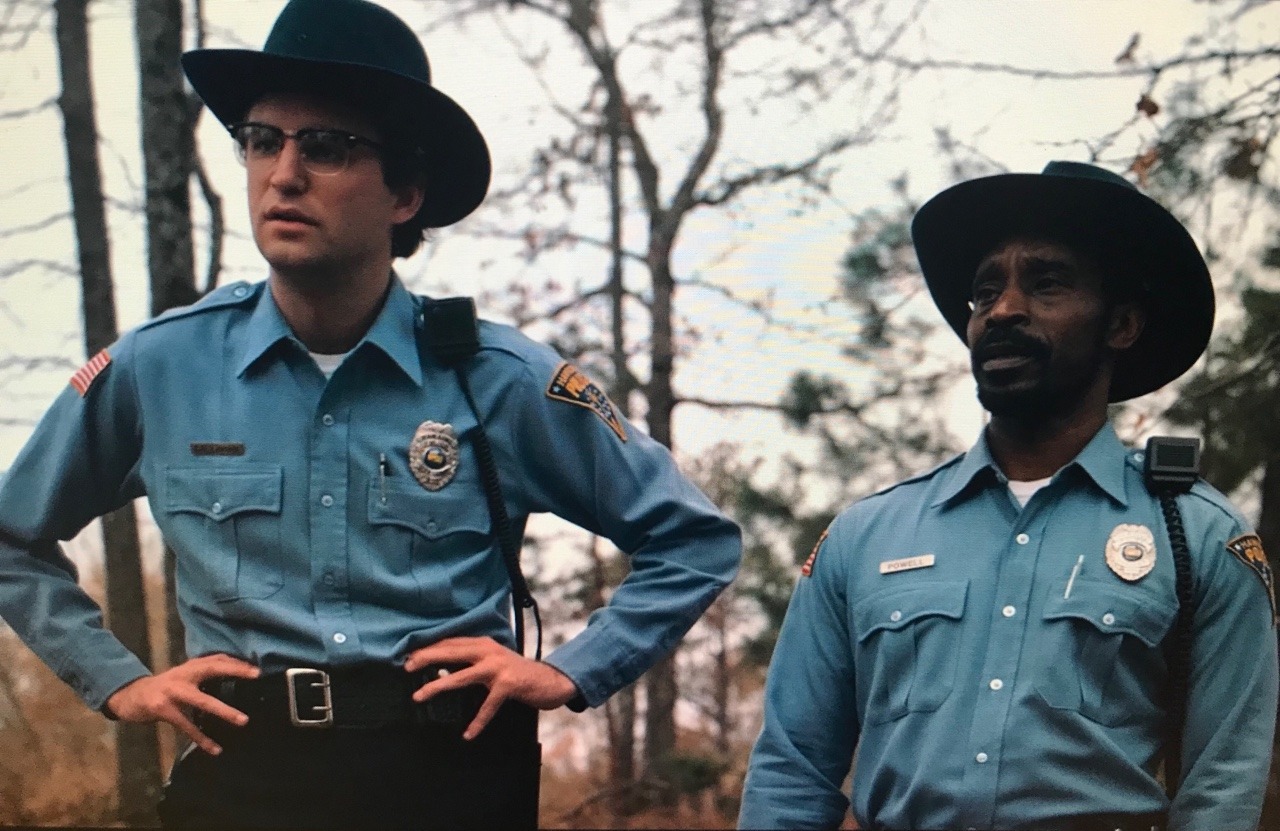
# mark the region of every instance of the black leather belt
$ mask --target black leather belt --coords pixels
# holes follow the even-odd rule
[[[1105,813],[1064,817],[1017,827],[1026,831],[1165,831],[1167,827],[1167,812],[1154,812],[1152,813]]]
[[[415,703],[410,696],[422,685],[458,667],[430,667],[420,672],[409,673],[398,667],[380,664],[362,664],[336,668],[296,667],[277,673],[265,673],[255,679],[224,678],[208,681],[201,685],[202,690],[249,716],[251,726],[256,729],[286,728],[315,729],[380,727],[399,724],[414,725],[465,726],[474,716],[487,694],[486,688],[476,685],[440,694],[424,704]]]
[[[1153,812],[1151,813],[1115,813],[1095,814],[1072,817],[1065,817],[1043,826],[1050,831],[1165,831],[1167,820],[1167,812]]]

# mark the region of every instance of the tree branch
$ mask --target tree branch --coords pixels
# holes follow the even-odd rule
[[[0,120],[10,120],[23,118],[52,108],[56,106],[58,100],[56,96],[47,99],[35,105],[26,108],[4,111],[0,111]]]
[[[1104,70],[1059,70],[977,61],[923,59],[909,59],[904,57],[861,52],[853,55],[861,60],[876,62],[915,72],[927,70],[955,70],[1048,80],[1090,80],[1150,76],[1157,76],[1175,68],[1213,63],[1271,58],[1280,58],[1280,47],[1266,47],[1253,50],[1238,51],[1230,50],[1217,50],[1191,55],[1178,56],[1161,62]]]
[[[703,71],[700,103],[705,127],[704,138],[677,188],[665,217],[667,226],[663,236],[674,236],[675,226],[684,218],[695,203],[695,191],[719,148],[723,136],[724,116],[718,97],[721,84],[724,54],[718,40],[715,0],[701,0],[699,5],[702,40],[702,55],[705,59]]]

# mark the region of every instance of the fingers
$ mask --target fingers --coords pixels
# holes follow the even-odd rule
[[[470,741],[480,734],[488,725],[506,700],[506,696],[498,692],[497,688],[492,688],[471,722],[463,733],[463,739]]]
[[[248,721],[247,715],[201,690],[198,684],[211,678],[226,677],[253,678],[260,674],[258,667],[227,655],[211,655],[190,660],[157,675],[140,678],[120,689],[107,700],[107,707],[120,719],[131,722],[166,722],[189,738],[203,751],[217,755],[222,749],[199,729],[183,708],[188,707],[236,726],[244,726]]]
[[[243,726],[248,723],[249,719],[247,715],[216,698],[201,691],[197,688],[194,693],[184,690],[175,693],[174,697],[191,707],[236,726]]]
[[[172,725],[181,733],[187,736],[203,751],[215,756],[221,754],[222,748],[205,734],[188,718],[183,714],[181,710],[175,707],[168,712],[160,715],[160,719]]]
[[[175,668],[182,671],[197,682],[217,677],[236,677],[249,679],[258,677],[260,670],[257,666],[225,654],[215,654],[189,660]]]
[[[434,663],[457,663],[474,664],[491,655],[511,652],[490,637],[457,637],[443,640],[410,653],[405,664],[406,671],[416,672]]]

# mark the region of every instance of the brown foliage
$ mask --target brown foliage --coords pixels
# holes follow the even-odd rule
[[[0,827],[16,825],[108,826],[117,822],[115,734],[114,723],[90,709],[7,628],[0,625]],[[149,623],[152,632],[162,632],[162,586],[157,575],[149,573],[147,581]],[[167,770],[177,741],[168,727],[161,730],[160,750],[163,769]],[[82,581],[89,593],[101,602],[102,581],[100,572],[82,573]]]

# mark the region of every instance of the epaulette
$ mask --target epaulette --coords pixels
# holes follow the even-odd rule
[[[902,480],[888,486],[881,490],[871,493],[862,499],[867,499],[885,494],[902,487],[919,482],[926,481],[959,462],[965,457],[966,453],[960,453],[926,471]]]
[[[509,325],[487,320],[482,318],[479,322],[480,349],[500,351],[509,354],[524,363],[529,363],[529,357],[540,351],[555,352],[548,347],[533,340],[518,329]]]
[[[219,309],[236,306],[241,306],[256,302],[258,292],[255,285],[244,281],[239,281],[218,287],[192,304],[167,310],[161,314],[139,326],[138,330],[145,330],[168,322]]]

